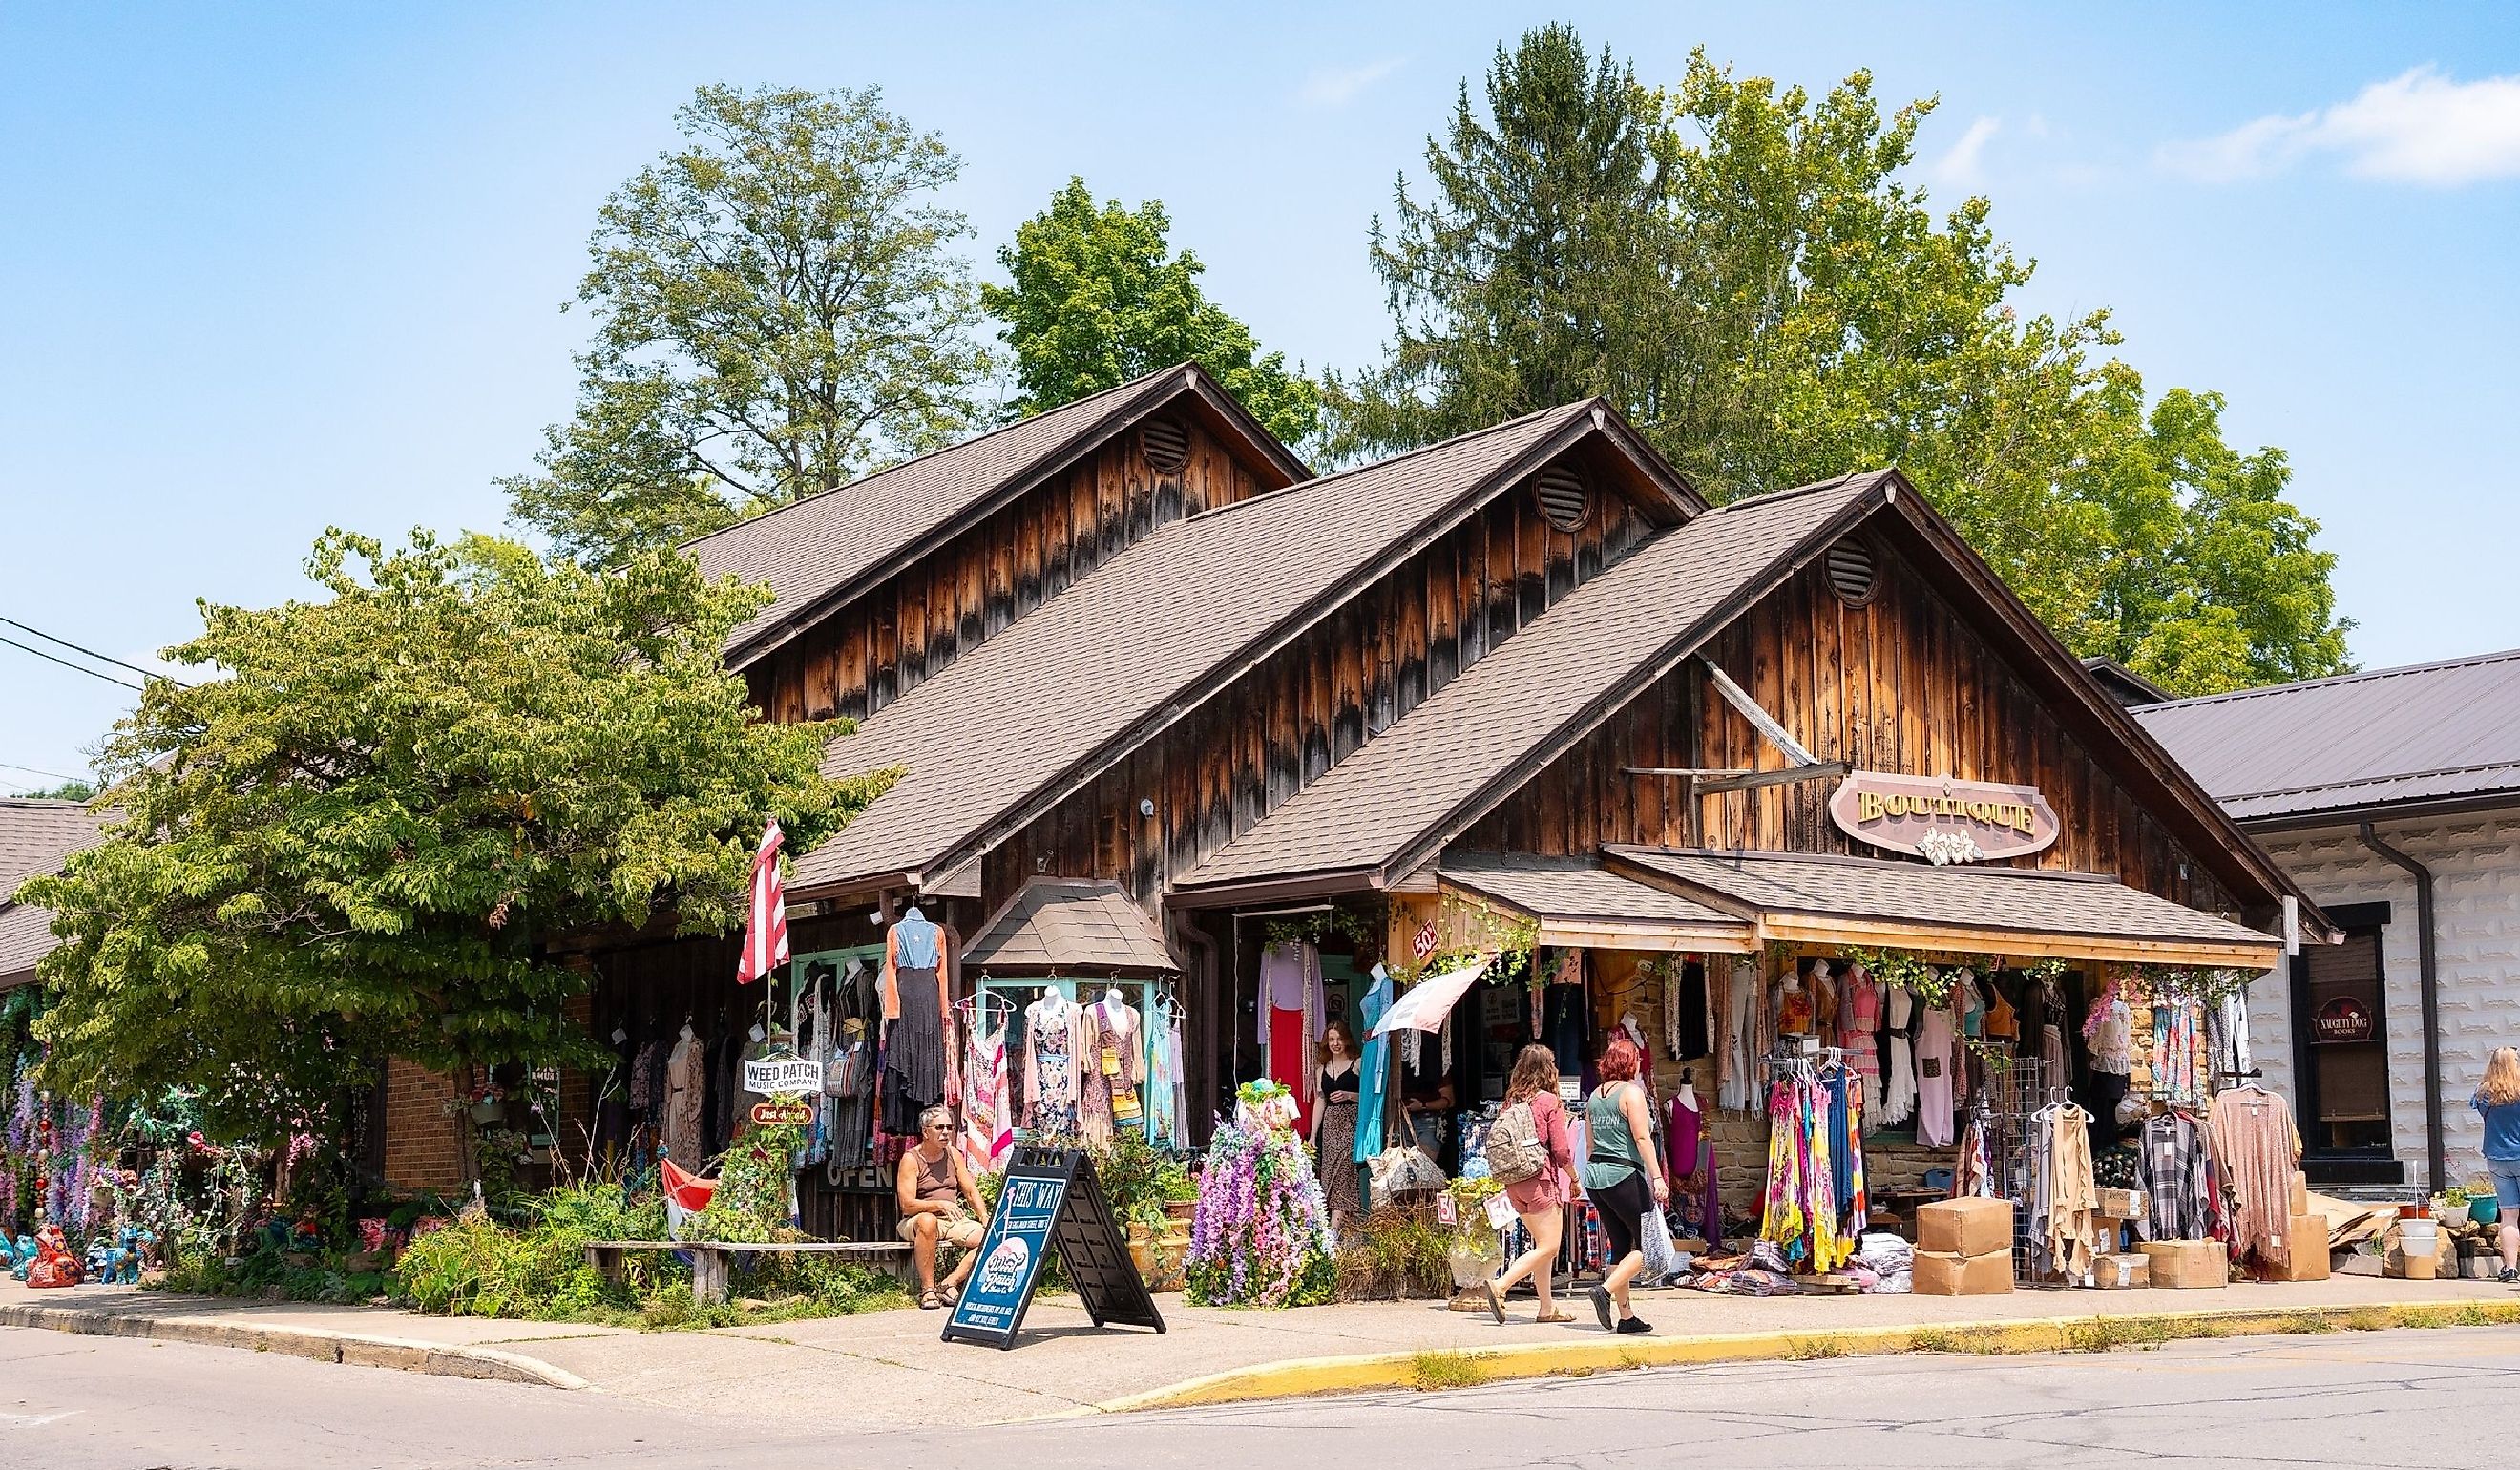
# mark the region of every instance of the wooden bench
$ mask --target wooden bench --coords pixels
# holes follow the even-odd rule
[[[599,1240],[586,1244],[586,1261],[610,1282],[622,1279],[624,1256],[632,1251],[690,1252],[694,1263],[694,1300],[704,1306],[728,1300],[730,1257],[742,1253],[841,1255],[881,1269],[906,1281],[910,1279],[914,1259],[912,1245],[898,1241],[841,1241],[749,1242],[648,1240]]]

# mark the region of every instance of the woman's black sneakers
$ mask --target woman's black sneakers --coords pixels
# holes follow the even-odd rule
[[[1638,1317],[1631,1316],[1619,1322],[1615,1329],[1618,1334],[1648,1334],[1654,1329]]]
[[[1600,1325],[1604,1331],[1618,1331],[1614,1322],[1611,1298],[1605,1287],[1597,1285],[1591,1289],[1589,1295]]]

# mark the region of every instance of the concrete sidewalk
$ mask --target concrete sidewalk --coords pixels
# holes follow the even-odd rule
[[[789,1402],[810,1402],[834,1428],[977,1422],[1423,1383],[1422,1354],[1446,1355],[1434,1367],[1479,1379],[1674,1363],[1912,1351],[1917,1328],[1976,1350],[2034,1351],[2073,1345],[2092,1323],[2212,1314],[2231,1332],[2304,1330],[2284,1314],[2327,1311],[2375,1327],[2393,1314],[2424,1319],[2476,1303],[2520,1312],[2520,1292],[2490,1283],[2341,1277],[2318,1283],[2243,1285],[2197,1291],[2028,1291],[1996,1298],[1848,1297],[1734,1298],[1681,1291],[1640,1293],[1639,1312],[1658,1329],[1652,1337],[1608,1337],[1576,1298],[1577,1326],[1536,1326],[1528,1300],[1514,1304],[1508,1326],[1426,1303],[1362,1304],[1273,1313],[1193,1308],[1176,1294],[1158,1298],[1169,1331],[1095,1330],[1071,1298],[1037,1301],[1013,1351],[939,1342],[943,1314],[912,1310],[702,1332],[665,1332],[424,1316],[380,1309],[238,1304],[100,1286],[40,1293],[0,1282],[0,1323],[255,1347],[338,1361],[578,1387],[688,1411],[752,1412],[759,1382],[775,1381]]]

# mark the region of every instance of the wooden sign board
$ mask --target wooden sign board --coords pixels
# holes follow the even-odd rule
[[[2314,1017],[2314,1043],[2320,1045],[2362,1043],[2373,1039],[2376,1027],[2371,1010],[2360,1001],[2350,996],[2337,996],[2326,1002]]]
[[[2042,852],[2057,840],[2062,827],[2053,810],[2037,787],[1858,771],[1847,776],[1830,799],[1829,812],[1838,826],[1860,842],[1943,863],[2001,860]]]
[[[1016,1149],[1008,1167],[997,1207],[978,1247],[979,1260],[941,1334],[944,1341],[969,1341],[1012,1350],[1050,1252],[1056,1248],[1065,1265],[1068,1278],[1096,1326],[1142,1325],[1163,1333],[1165,1323],[1128,1253],[1126,1236],[1111,1214],[1090,1156],[1081,1150],[1026,1146]]]
[[[746,1061],[742,1065],[745,1091],[768,1096],[795,1096],[821,1093],[824,1084],[824,1067],[809,1058],[786,1056]]]

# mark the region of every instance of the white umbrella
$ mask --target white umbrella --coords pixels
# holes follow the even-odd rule
[[[1423,979],[1393,1002],[1374,1026],[1372,1034],[1378,1036],[1406,1028],[1426,1032],[1439,1031],[1459,999],[1487,971],[1495,957],[1488,957],[1461,969],[1452,970]]]

